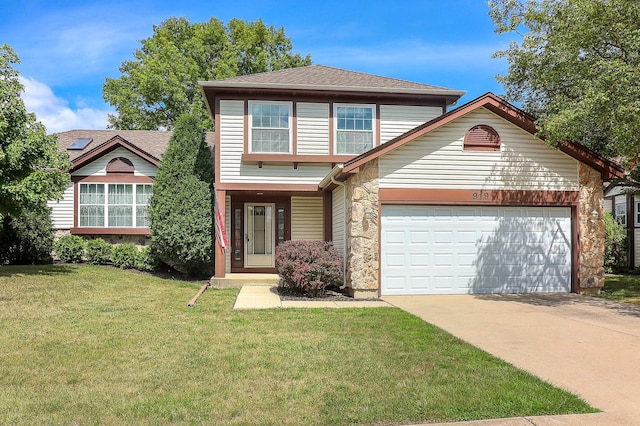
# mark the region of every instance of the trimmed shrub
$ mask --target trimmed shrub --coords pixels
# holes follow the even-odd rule
[[[621,273],[629,270],[627,256],[628,242],[627,231],[624,225],[620,224],[615,220],[610,212],[606,212],[603,218],[605,226],[605,258],[604,265],[606,273]]]
[[[110,261],[111,255],[111,245],[101,238],[97,238],[89,241],[86,244],[86,255],[88,263],[96,265],[102,265],[106,264]]]
[[[113,246],[111,252],[111,260],[114,266],[118,267],[122,269],[133,269],[136,265],[136,258],[138,251],[137,247],[132,243],[126,243]]]
[[[68,263],[78,263],[82,262],[85,251],[85,243],[83,239],[76,235],[66,235],[57,240],[54,245],[57,256],[61,261]]]
[[[36,212],[24,210],[17,216],[7,215],[0,221],[0,264],[40,264],[52,262],[51,254],[54,244],[54,233],[49,208]]]
[[[275,264],[283,286],[302,292],[312,297],[316,297],[323,294],[328,285],[340,285],[342,281],[342,259],[340,254],[331,242],[304,240],[292,240],[283,242],[276,247]]]
[[[158,269],[160,263],[154,250],[150,247],[144,247],[136,253],[135,265],[135,269],[145,272],[152,272]]]

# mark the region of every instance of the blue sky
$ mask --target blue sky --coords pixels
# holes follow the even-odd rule
[[[494,34],[486,0],[475,0],[341,1],[327,0],[310,2],[282,0],[226,1],[167,0],[139,1],[9,0],[3,4],[0,15],[0,43],[7,43],[15,50],[22,62],[17,68],[25,86],[24,99],[28,109],[36,114],[51,133],[78,128],[101,129],[107,126],[106,114],[114,110],[102,100],[102,87],[106,77],[118,78],[121,74],[118,69],[122,62],[133,59],[133,51],[140,46],[139,41],[152,35],[152,26],[172,16],[184,16],[192,22],[205,22],[213,16],[225,22],[236,17],[250,22],[260,18],[268,25],[282,26],[292,41],[295,53],[310,54],[314,63],[468,91],[461,102],[466,102],[488,91],[500,94],[503,90],[495,80],[495,74],[505,74],[507,67],[505,59],[492,59],[492,53],[509,45],[510,36]]]

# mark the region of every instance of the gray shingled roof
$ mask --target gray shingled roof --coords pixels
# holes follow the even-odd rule
[[[122,130],[71,130],[65,132],[57,133],[59,149],[62,151],[67,151],[71,160],[73,160],[89,151],[118,136],[160,160],[167,147],[173,131]],[[66,150],[72,143],[79,138],[91,138],[94,140],[86,146],[83,150]],[[212,147],[214,143],[214,132],[207,132],[206,137],[207,144]]]
[[[277,87],[289,87],[312,88],[330,90],[342,89],[380,91],[412,92],[416,93],[421,92],[430,93],[437,92],[443,94],[449,92],[453,95],[463,95],[463,91],[456,90],[370,74],[352,71],[321,65],[312,65],[303,67],[293,68],[270,72],[235,77],[212,81],[203,81],[199,84],[204,87]]]

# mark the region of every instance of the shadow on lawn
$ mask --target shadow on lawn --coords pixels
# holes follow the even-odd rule
[[[618,314],[640,318],[640,305],[637,305],[600,298],[569,293],[554,293],[552,294],[498,294],[478,295],[474,296],[483,300],[514,302],[537,306],[553,307],[574,306],[597,307],[611,311]]]
[[[72,273],[77,269],[77,265],[61,264],[44,264],[42,265],[4,265],[0,266],[0,276],[10,276],[19,275],[36,276],[34,275],[43,276],[54,276],[67,275]]]

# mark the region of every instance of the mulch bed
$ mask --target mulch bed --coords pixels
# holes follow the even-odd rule
[[[282,301],[362,301],[381,300],[378,298],[370,298],[356,299],[348,295],[346,289],[342,290],[336,286],[328,286],[323,295],[319,295],[318,297],[311,297],[304,293],[285,287],[280,286],[275,288],[276,291]]]

